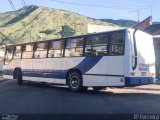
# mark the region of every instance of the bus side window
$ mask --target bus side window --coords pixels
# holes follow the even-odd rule
[[[107,51],[108,39],[108,35],[97,35],[99,36],[94,36],[88,37],[86,41],[85,52],[85,56],[103,56],[107,55]]]
[[[8,64],[12,59],[13,53],[13,49],[14,47],[12,45],[11,47],[7,47],[6,49],[5,60],[5,64]]]
[[[22,46],[22,52],[23,50],[22,57],[23,59],[27,58],[25,59],[29,58],[27,59],[32,58],[33,54],[33,46],[35,45],[31,44],[26,45]]]
[[[123,55],[124,53],[124,33],[113,33],[112,35],[111,33],[110,39],[111,43],[110,41],[110,49],[109,54],[112,55]]]
[[[15,46],[14,52],[13,59],[20,59],[21,57],[21,46]]]
[[[83,50],[84,38],[70,38],[72,39],[67,39],[65,51],[65,57],[71,57],[78,56],[82,56],[83,52]]]
[[[64,40],[60,40],[58,41],[51,41],[49,45],[49,48],[48,57],[52,58],[53,57],[62,57],[63,56],[63,52]]]
[[[39,43],[36,43],[35,47],[34,58],[46,58],[47,56],[47,54],[48,42],[43,42]]]

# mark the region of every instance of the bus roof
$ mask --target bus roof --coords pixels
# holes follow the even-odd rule
[[[97,35],[107,33],[120,31],[124,31],[132,28],[121,28],[123,29],[119,29],[107,31],[95,33],[91,33],[82,35],[73,36],[69,37],[65,37],[52,39],[38,41],[30,42],[16,44],[6,45],[9,46],[15,46],[28,44],[32,44],[42,42],[46,42],[56,40],[61,40],[65,39],[63,40],[68,39],[80,37],[85,37],[86,36]]]

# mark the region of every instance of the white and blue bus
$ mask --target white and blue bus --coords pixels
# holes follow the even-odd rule
[[[155,58],[153,42],[152,36],[144,32],[138,30],[132,29],[120,29],[122,30],[117,30],[91,34],[70,37],[57,39],[34,42],[6,46],[5,58],[4,62],[3,73],[3,77],[11,79],[17,79],[19,86],[25,81],[33,81],[68,85],[71,91],[76,91],[85,90],[89,87],[93,87],[94,90],[100,90],[109,87],[113,86],[118,87],[135,86],[154,83],[155,79]]]

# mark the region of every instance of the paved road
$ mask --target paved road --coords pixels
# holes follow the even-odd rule
[[[29,113],[38,114],[42,113],[46,114],[59,113],[66,114],[70,113],[75,114],[91,114],[89,113],[97,114],[104,113],[102,114],[117,113],[159,113],[160,109],[160,90],[154,89],[149,90],[143,89],[145,90],[135,89],[109,89],[105,91],[98,92],[94,92],[92,89],[87,92],[83,93],[76,93],[69,91],[67,87],[61,87],[45,85],[45,86],[38,83],[25,82],[23,86],[18,86],[16,80],[0,80],[0,113],[11,113],[15,114],[18,113]],[[159,87],[160,85],[156,85]]]

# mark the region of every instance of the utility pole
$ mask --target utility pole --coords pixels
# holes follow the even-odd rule
[[[152,16],[152,5],[150,9],[151,9],[151,18]]]

